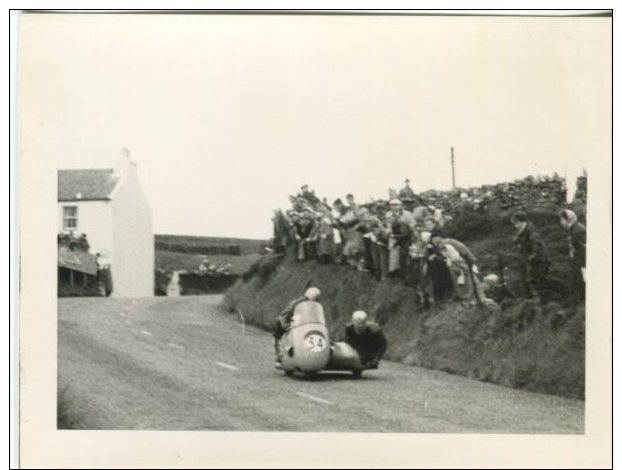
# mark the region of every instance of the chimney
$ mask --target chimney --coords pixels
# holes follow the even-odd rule
[[[123,147],[122,151],[122,155],[117,159],[114,169],[113,176],[118,177],[124,179],[130,177],[136,177],[136,161],[131,158],[129,149]]]

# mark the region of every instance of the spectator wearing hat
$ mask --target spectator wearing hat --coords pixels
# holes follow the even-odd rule
[[[585,279],[586,257],[586,227],[578,221],[577,215],[571,210],[565,209],[559,212],[560,223],[567,233],[568,245],[569,250],[568,253],[573,265],[573,280],[578,296],[578,300],[585,300]]]
[[[408,199],[413,199],[415,198],[415,194],[409,184],[410,183],[409,179],[405,179],[405,186],[400,190],[398,194],[398,198],[401,200]]]
[[[520,211],[511,216],[511,221],[516,230],[516,234],[514,238],[514,247],[521,261],[522,268],[521,273],[526,296],[530,298],[539,297],[540,303],[545,303],[548,296],[548,276],[550,265],[550,259],[547,246],[539,235],[532,227],[528,220],[525,212]]]
[[[90,248],[90,245],[88,241],[87,236],[86,234],[82,233],[78,239],[77,242],[77,248],[80,250],[88,253]]]

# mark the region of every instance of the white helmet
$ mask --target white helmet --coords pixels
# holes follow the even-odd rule
[[[309,287],[306,291],[304,296],[309,300],[316,300],[320,297],[321,293],[321,292],[318,288],[314,287]]]
[[[500,282],[499,276],[498,276],[495,274],[489,274],[485,276],[484,279],[485,282],[494,286],[498,285]]]
[[[354,324],[359,324],[365,322],[367,319],[367,314],[365,311],[359,310],[355,311],[352,315],[352,320]]]

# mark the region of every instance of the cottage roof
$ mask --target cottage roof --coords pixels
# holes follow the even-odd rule
[[[64,246],[59,246],[58,251],[58,266],[92,275],[97,275],[97,257],[91,254],[77,250],[71,250]]]
[[[114,169],[74,169],[70,170],[58,170],[58,201],[100,200],[107,200],[111,199],[111,194],[119,180],[119,176],[114,175]]]

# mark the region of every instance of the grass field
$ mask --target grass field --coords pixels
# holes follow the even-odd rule
[[[155,241],[156,249],[176,251],[191,253],[195,252],[198,253],[205,249],[216,248],[239,247],[239,251],[240,255],[261,253],[262,247],[268,244],[266,240],[235,238],[196,236],[155,234]],[[168,245],[174,246],[178,248],[167,247]]]
[[[156,267],[173,270],[186,270],[190,271],[197,270],[201,261],[203,258],[196,254],[175,252],[174,251],[156,250],[155,257]],[[233,266],[230,271],[234,274],[242,274],[248,270],[252,264],[256,262],[261,256],[254,253],[239,256],[231,255],[211,255],[207,257],[212,263],[220,267],[229,263]]]

